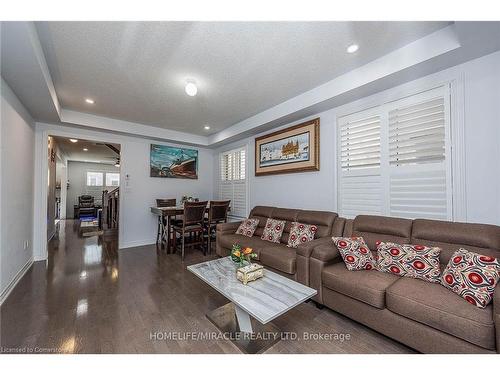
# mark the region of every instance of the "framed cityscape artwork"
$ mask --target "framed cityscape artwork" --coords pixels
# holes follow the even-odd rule
[[[320,168],[319,158],[320,136],[320,119],[318,118],[275,132],[259,137],[255,139],[255,175],[258,176],[274,174],[289,173],[311,171],[318,171]]]

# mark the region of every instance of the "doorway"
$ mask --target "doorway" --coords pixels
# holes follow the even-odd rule
[[[72,138],[54,135],[48,135],[47,170],[47,243],[69,229],[75,231],[74,235],[84,238],[94,237],[98,240],[105,236],[118,238],[120,203],[120,145],[111,143],[79,138]]]

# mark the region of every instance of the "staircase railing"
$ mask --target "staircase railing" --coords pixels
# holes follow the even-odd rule
[[[118,229],[119,211],[119,186],[113,190],[109,192],[106,190],[103,191],[102,200],[102,218],[101,216],[102,228],[103,230],[112,229]]]

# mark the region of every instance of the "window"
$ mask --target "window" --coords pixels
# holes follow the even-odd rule
[[[234,150],[228,151],[220,154],[220,168],[219,191],[219,199],[224,200],[231,200],[231,216],[245,217],[247,214],[247,191],[246,168],[246,148],[240,148]]]
[[[449,145],[450,119],[449,88],[444,86],[343,117],[338,119],[339,145],[339,212],[348,217],[353,217],[361,213],[387,215],[398,217],[452,220],[451,181],[451,161]]]
[[[106,186],[109,187],[117,187],[119,186],[120,178],[120,174],[118,173],[106,173]]]
[[[89,172],[88,170],[87,175],[87,186],[103,186],[103,173],[101,172]]]

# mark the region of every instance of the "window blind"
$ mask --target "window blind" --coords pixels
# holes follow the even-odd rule
[[[449,86],[443,86],[434,89],[380,105],[374,108],[349,115],[338,119],[338,136],[339,140],[338,155],[338,207],[339,213],[347,217],[353,217],[359,214],[378,214],[409,218],[453,219],[452,212],[450,146]]]
[[[368,168],[376,168],[380,167],[380,118],[378,115],[365,118],[361,112],[359,118],[345,121],[341,126],[341,168],[345,171],[356,170]]]
[[[220,169],[219,192],[219,199],[224,200],[231,200],[231,209],[230,216],[246,217],[247,213],[247,189],[246,166],[246,148],[240,148],[234,150],[228,151],[220,154]]]

